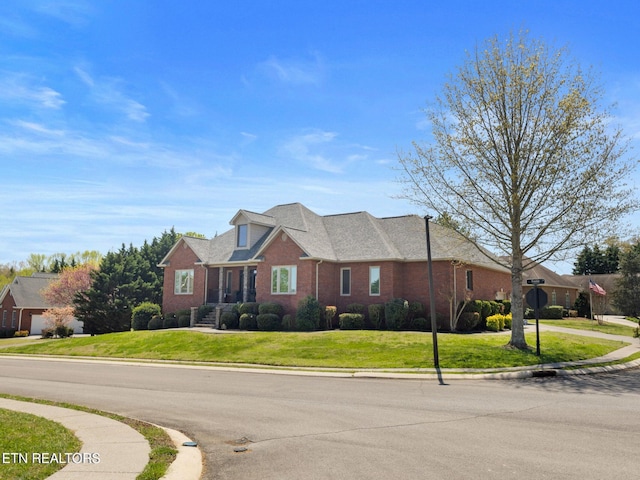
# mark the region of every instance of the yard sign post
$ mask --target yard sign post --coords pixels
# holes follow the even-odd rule
[[[433,281],[432,262],[431,255],[430,236],[429,231],[429,222],[430,216],[425,216],[426,237],[427,251],[428,275],[429,286],[430,308],[431,323],[433,342],[433,346],[434,364],[435,368],[439,368],[439,361],[437,337],[437,325],[435,307],[435,294],[433,286],[434,282]]]

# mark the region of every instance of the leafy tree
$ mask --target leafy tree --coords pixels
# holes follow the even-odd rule
[[[472,232],[470,239],[507,258],[504,264],[511,270],[513,319],[510,347],[529,349],[524,337],[522,272],[534,265],[578,248],[600,234],[603,221],[615,221],[635,207],[631,192],[624,184],[633,163],[625,158],[628,145],[620,130],[611,124],[609,112],[599,106],[603,93],[590,73],[567,61],[566,50],[551,50],[542,41],[530,39],[525,31],[501,41],[496,35],[471,52],[444,88],[433,109],[427,113],[432,125],[433,143],[421,145],[414,141],[414,153],[398,155],[406,187],[405,197],[438,214],[448,213]],[[525,255],[534,262],[522,262]]]
[[[86,333],[105,333],[129,330],[131,323],[131,312],[134,307],[146,302],[160,304],[162,299],[163,271],[157,265],[180,237],[173,229],[169,232],[164,232],[160,238],[154,238],[150,244],[146,240],[140,249],[130,246],[126,248],[124,244],[118,252],[109,252],[101,261],[99,271],[92,273],[92,285],[90,289],[74,298],[79,321],[83,319]]]
[[[90,264],[86,264],[75,267],[69,267],[63,270],[58,279],[53,281],[44,289],[42,293],[45,299],[50,303],[57,306],[69,306],[73,304],[75,297],[78,293],[89,289],[92,285],[91,272],[97,268]]]
[[[624,315],[640,317],[640,241],[634,245],[629,247],[625,252],[621,254],[620,263],[620,273],[621,277],[616,281],[616,287],[612,294],[614,305],[621,310]]]

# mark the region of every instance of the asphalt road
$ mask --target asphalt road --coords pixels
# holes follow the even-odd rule
[[[640,477],[638,442],[640,435],[640,370],[607,375],[502,381],[457,380],[441,386],[435,381],[335,378],[213,371],[201,369],[0,358],[0,392],[76,403],[180,429],[198,442],[206,457],[205,478],[210,479],[477,479],[513,478],[522,479],[628,479]]]

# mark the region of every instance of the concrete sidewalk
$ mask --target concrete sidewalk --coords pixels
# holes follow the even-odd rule
[[[77,410],[36,403],[0,398],[0,408],[23,412],[43,417],[57,422],[73,432],[82,443],[80,454],[63,455],[70,452],[35,452],[45,454],[56,453],[68,458],[67,465],[48,478],[54,480],[133,480],[143,471],[149,460],[150,447],[148,442],[139,432],[125,424],[101,415],[93,414]],[[179,432],[166,429],[178,450],[178,455],[164,478],[168,480],[198,480],[202,472],[202,459],[200,449],[181,445],[190,440]]]

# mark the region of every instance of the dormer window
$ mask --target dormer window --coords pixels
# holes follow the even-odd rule
[[[246,224],[239,224],[241,225],[237,225],[237,247],[240,248],[246,248],[248,245],[248,225]]]

